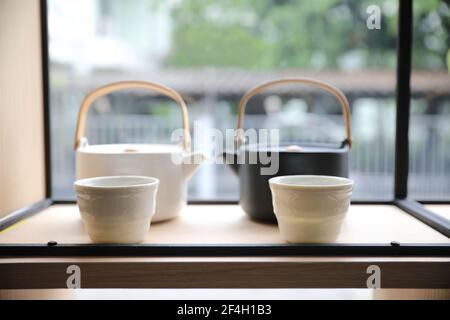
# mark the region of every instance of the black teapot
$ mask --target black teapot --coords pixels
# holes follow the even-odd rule
[[[277,222],[273,210],[271,193],[268,181],[271,177],[289,175],[319,175],[348,177],[348,156],[352,143],[350,121],[350,111],[348,101],[342,92],[335,87],[321,81],[305,78],[286,78],[271,81],[255,87],[246,93],[240,102],[236,138],[236,149],[233,153],[225,152],[223,156],[226,162],[239,177],[240,187],[240,204],[244,211],[252,218],[269,222]],[[338,99],[342,109],[346,134],[346,138],[337,146],[322,144],[295,144],[291,143],[274,146],[258,144],[245,144],[242,127],[246,104],[252,96],[272,86],[292,83],[305,84],[320,88],[332,94]],[[267,164],[267,158],[276,159],[278,166],[276,172],[270,172],[273,163]],[[251,159],[257,161],[249,161]]]

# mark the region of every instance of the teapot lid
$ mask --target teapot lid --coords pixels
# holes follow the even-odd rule
[[[86,153],[99,154],[159,154],[182,153],[183,151],[182,147],[178,145],[166,144],[102,144],[100,145],[87,145],[79,149],[78,148],[78,152]]]
[[[337,145],[326,143],[306,143],[298,144],[290,143],[287,143],[275,146],[263,144],[251,144],[240,147],[245,150],[251,152],[267,152],[290,153],[343,153],[348,152],[348,145],[343,145],[339,146]]]

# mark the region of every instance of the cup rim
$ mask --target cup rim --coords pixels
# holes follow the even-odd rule
[[[286,189],[296,190],[311,191],[328,191],[348,189],[353,187],[354,181],[348,178],[334,176],[320,175],[288,175],[286,176],[279,176],[269,179],[269,184],[271,188]],[[290,182],[285,180],[299,179],[303,179],[316,179],[320,180],[327,181],[327,184],[312,184],[310,183],[306,184]]]
[[[115,190],[137,188],[145,188],[150,186],[154,186],[159,184],[159,179],[154,177],[133,175],[125,175],[121,176],[103,176],[79,179],[74,182],[74,190]],[[135,182],[135,183],[124,184],[112,185],[90,184],[93,183],[98,182],[116,180],[125,180],[128,179],[140,180],[143,182],[139,183]]]

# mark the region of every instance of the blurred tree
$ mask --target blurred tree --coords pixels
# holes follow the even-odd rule
[[[174,40],[172,53],[165,62],[170,66],[181,67],[216,66],[238,67],[252,69],[295,68],[309,68],[318,69],[333,68],[342,69],[375,68],[394,68],[396,61],[397,6],[396,0],[330,0],[310,1],[288,0],[184,0],[179,3],[173,12],[174,30]],[[447,50],[449,46],[449,0],[414,1],[416,27],[414,37],[414,68],[445,68]],[[373,4],[378,5],[382,8],[381,30],[370,30],[366,27],[367,7]]]
[[[413,66],[417,68],[436,69],[446,69],[446,55],[450,45],[450,0],[429,0],[425,1],[414,1],[414,21],[415,25],[413,37]]]

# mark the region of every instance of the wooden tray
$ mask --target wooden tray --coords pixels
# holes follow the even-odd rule
[[[450,288],[450,239],[394,206],[388,205],[352,205],[340,237],[336,243],[317,245],[289,245],[283,241],[276,225],[258,223],[248,219],[238,205],[189,205],[179,218],[166,222],[153,224],[144,242],[138,245],[93,245],[85,231],[76,206],[72,205],[55,205],[2,231],[0,235],[0,289],[15,289],[66,288],[71,266],[75,265],[80,268],[82,276],[81,288],[367,288],[370,267],[376,265],[381,269],[382,288]]]
[[[142,243],[146,244],[285,244],[276,225],[259,223],[249,219],[238,205],[189,205],[179,218],[170,221],[152,224],[150,231]],[[450,239],[426,225],[394,206],[386,205],[352,205],[337,243],[390,243],[394,241],[401,243],[421,243],[428,244],[437,243],[450,244]],[[34,216],[18,223],[0,233],[0,244],[46,244],[50,241],[55,241],[60,244],[87,244],[91,243],[82,223],[78,209],[76,205],[54,205]]]

